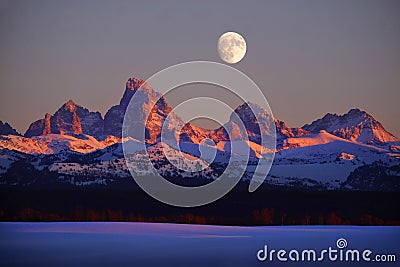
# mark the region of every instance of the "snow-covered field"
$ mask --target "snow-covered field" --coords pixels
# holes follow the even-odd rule
[[[0,154],[0,173],[5,173],[13,162],[17,159],[16,158],[8,155]]]
[[[349,248],[363,250],[368,249],[372,251],[372,257],[379,253],[394,254],[399,258],[400,252],[400,234],[399,227],[336,226],[299,226],[249,227],[143,223],[50,223],[0,223],[0,255],[3,266],[94,266],[98,267],[113,266],[186,266],[287,266],[349,266],[358,266],[363,263],[372,266],[398,266],[398,261],[381,263],[373,262],[362,262],[329,261],[327,257],[321,262],[290,262],[278,262],[276,257],[271,261],[260,262],[257,258],[258,251],[268,247],[268,251],[283,249],[289,251],[293,249],[299,250],[312,249],[319,253],[324,249],[337,249],[337,240],[341,238],[345,239]]]

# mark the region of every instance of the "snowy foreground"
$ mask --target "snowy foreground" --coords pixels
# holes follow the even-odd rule
[[[361,262],[332,262],[327,259],[319,262],[280,262],[275,258],[272,262],[268,261],[260,262],[257,258],[257,252],[266,245],[271,249],[297,250],[312,249],[318,251],[331,247],[337,250],[337,240],[341,238],[345,239],[347,243],[347,249],[370,250],[375,254],[393,254],[397,256],[397,262],[384,263],[385,266],[397,266],[400,255],[400,227],[322,226],[260,227],[249,227],[194,225],[142,223],[102,223],[0,223],[0,255],[2,266],[286,266],[359,266]],[[381,266],[383,263],[369,262],[367,266]]]

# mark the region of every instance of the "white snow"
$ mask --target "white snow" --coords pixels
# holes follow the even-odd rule
[[[11,165],[16,159],[16,158],[10,155],[0,154],[0,174],[3,173],[4,173],[8,170]]]
[[[58,172],[62,176],[69,176],[72,183],[83,186],[95,183],[100,184],[106,183],[105,177],[130,177],[131,175],[126,165],[123,148],[129,156],[128,165],[134,167],[137,175],[148,175],[153,174],[154,170],[150,168],[144,143],[132,138],[121,139],[110,135],[103,141],[98,141],[93,136],[81,135],[76,137],[65,135],[50,134],[31,138],[11,135],[0,136],[0,155],[0,174],[6,172],[10,165],[21,156],[14,156],[20,152],[37,156],[30,163],[38,169],[49,168],[49,170]],[[340,138],[325,131],[315,134],[294,138],[287,138],[284,142],[282,148],[276,150],[275,159],[268,177],[269,182],[277,184],[286,184],[301,180],[306,185],[323,184],[330,188],[337,188],[348,176],[357,167],[374,162],[379,160],[390,165],[395,165],[400,163],[399,147],[397,143],[392,143],[384,148],[365,144]],[[232,152],[238,162],[244,160],[246,153],[250,153],[250,160],[262,160],[271,151],[253,142],[236,140],[231,142],[221,141],[216,144],[179,143],[182,152],[164,143],[158,143],[148,148],[150,160],[158,164],[158,171],[167,175],[172,174],[176,168],[186,171],[183,177],[195,177],[199,176],[214,177],[215,174],[209,165],[215,155],[218,162],[227,163]],[[74,153],[85,154],[98,151],[98,156],[90,161],[95,163],[80,164],[67,162],[68,157]],[[42,165],[41,160],[47,155],[55,154],[55,158],[50,165]],[[94,177],[87,181],[73,180],[73,176],[83,176]],[[233,168],[229,175],[234,176],[239,175],[239,169]],[[246,170],[250,173],[255,171],[255,166],[249,165]],[[168,157],[168,161],[162,156],[163,152]],[[231,144],[236,148],[231,152]],[[258,170],[263,172],[262,168]]]
[[[83,135],[79,138],[67,135],[53,134],[47,134],[49,135],[36,136],[29,138],[11,135],[4,136],[0,136],[0,149],[9,149],[28,154],[57,154],[64,150],[72,151],[82,153],[87,153],[92,152],[98,149],[102,149],[119,141],[107,139],[104,141],[97,141],[94,137],[87,135]]]
[[[289,178],[287,177],[296,178],[307,178],[326,183],[327,182],[335,182],[335,180],[339,180],[341,182],[345,181],[348,176],[357,166],[351,163],[347,162],[343,164],[336,163],[316,164],[297,164],[273,165],[271,169],[269,174],[272,176],[282,177]]]

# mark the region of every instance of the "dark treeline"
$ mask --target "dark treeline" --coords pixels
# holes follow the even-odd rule
[[[343,225],[349,224],[356,225],[400,225],[399,193],[339,191],[295,191],[262,189],[252,193],[241,190],[232,191],[220,200],[205,206],[193,208],[182,208],[174,207],[158,202],[139,190],[121,190],[113,191],[101,189],[87,190],[4,190],[0,192],[0,221],[116,221],[184,223],[230,225]]]

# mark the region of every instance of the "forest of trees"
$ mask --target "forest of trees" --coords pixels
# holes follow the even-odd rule
[[[43,211],[31,208],[25,208],[13,214],[7,214],[4,210],[0,210],[0,221],[51,221],[55,222],[60,221],[93,222],[99,221],[106,222],[148,222],[171,223],[200,224],[207,224],[230,225],[232,224],[229,219],[221,217],[196,215],[189,212],[173,215],[163,215],[151,217],[146,217],[140,214],[131,213],[120,210],[113,210],[109,209],[103,210],[86,209],[79,206],[68,214],[60,214]],[[321,213],[316,215],[305,214],[302,216],[296,216],[283,212],[277,212],[273,209],[269,208],[264,208],[260,210],[254,210],[247,218],[243,218],[242,223],[245,225],[400,225],[400,220],[385,220],[367,213],[351,219],[342,217],[334,212]]]
[[[133,222],[156,222],[231,225],[374,225],[400,225],[399,194],[392,192],[342,192],[334,191],[330,192],[312,191],[285,191],[266,189],[262,189],[250,194],[244,190],[233,191],[214,203],[194,208],[182,208],[170,206],[153,199],[141,190],[107,190],[97,189],[90,190],[0,190],[0,221],[110,221]]]

